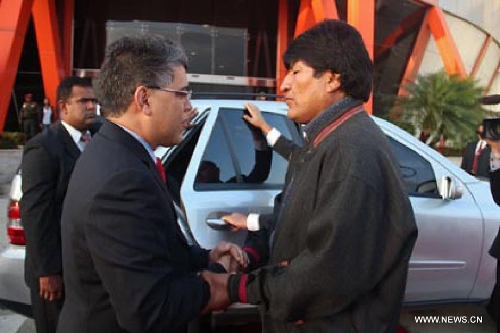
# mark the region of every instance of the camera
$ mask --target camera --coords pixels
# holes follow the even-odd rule
[[[483,131],[481,135],[482,138],[489,139],[497,141],[500,140],[500,118],[485,118],[487,119],[483,119]]]

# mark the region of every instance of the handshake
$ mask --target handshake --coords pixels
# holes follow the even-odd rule
[[[227,290],[227,285],[230,274],[240,273],[245,271],[247,269],[249,262],[248,254],[238,246],[232,243],[226,242],[220,242],[215,248],[210,251],[209,258],[209,264],[217,263],[223,266],[227,273],[221,274],[212,272],[207,270],[202,271],[200,275],[210,286],[210,298],[208,303],[202,311],[202,314],[210,313],[211,311],[225,309],[231,304]]]

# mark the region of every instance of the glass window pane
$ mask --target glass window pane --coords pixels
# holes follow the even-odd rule
[[[424,158],[417,153],[390,137],[388,139],[392,146],[400,165],[401,172],[409,195],[418,196],[426,196],[437,197],[439,194],[437,189],[437,185],[433,169],[430,163]]]
[[[220,108],[217,121],[202,159],[195,184],[195,190],[241,189],[282,188],[288,163],[288,161],[269,148],[265,149],[267,145],[265,138],[259,131],[252,133],[251,128],[242,120],[243,109]],[[300,142],[300,134],[294,132],[294,125],[286,116],[262,112],[267,122],[278,129],[282,134],[296,142]]]

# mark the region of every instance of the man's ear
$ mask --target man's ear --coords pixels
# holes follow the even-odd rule
[[[138,109],[139,109],[147,115],[151,115],[151,111],[149,105],[149,92],[147,88],[143,86],[138,86],[134,94],[134,101]]]
[[[339,74],[334,73],[330,72],[326,72],[325,75],[327,92],[334,92],[340,89],[341,85],[341,75]]]
[[[57,103],[58,106],[59,114],[65,114],[63,115],[67,114],[67,110],[66,105],[67,102],[63,100],[59,100]]]

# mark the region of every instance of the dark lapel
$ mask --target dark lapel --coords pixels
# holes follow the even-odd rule
[[[102,135],[108,137],[113,140],[119,142],[132,152],[136,156],[140,159],[142,163],[146,165],[155,176],[156,181],[159,182],[162,188],[165,192],[167,191],[166,186],[161,179],[156,166],[151,157],[142,144],[133,137],[119,126],[109,121],[105,121],[99,130],[98,135]]]
[[[178,235],[182,242],[189,246],[189,244],[181,230],[177,220],[177,212],[174,206],[174,201],[168,190],[166,185],[162,180],[156,166],[151,157],[141,143],[120,127],[112,122],[104,121],[97,135],[101,135],[114,141],[118,141],[128,149],[141,160],[141,162],[147,166],[153,174],[156,181],[160,185],[166,201],[169,205],[175,221],[174,221]]]

